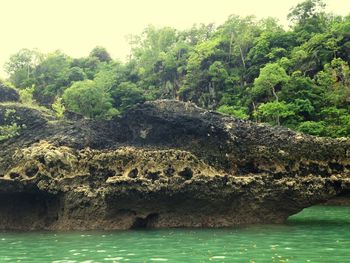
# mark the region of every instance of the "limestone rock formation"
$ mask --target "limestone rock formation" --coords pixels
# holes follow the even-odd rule
[[[192,104],[173,101],[156,101],[139,105],[122,116],[109,121],[94,121],[82,118],[73,121],[56,119],[37,110],[17,105],[0,105],[0,126],[3,113],[10,108],[23,128],[17,136],[0,143],[0,229],[124,229],[146,227],[218,227],[258,223],[280,223],[304,208],[350,192],[350,140],[322,138],[308,136],[283,128],[239,120],[231,117],[201,109]]]
[[[0,102],[15,102],[19,101],[19,97],[20,98],[18,93],[15,89],[8,87],[2,83],[0,81]]]

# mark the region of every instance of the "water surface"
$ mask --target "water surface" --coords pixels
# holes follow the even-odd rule
[[[264,225],[225,229],[178,229],[101,232],[38,232],[24,233],[4,232],[0,233],[0,262],[53,262],[57,263],[78,262],[192,262],[315,262],[342,262],[346,263],[350,262],[350,207],[339,207],[317,206],[305,210],[301,213],[290,218],[286,225]]]

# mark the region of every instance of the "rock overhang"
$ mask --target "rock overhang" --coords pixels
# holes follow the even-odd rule
[[[33,200],[42,200],[46,195],[50,202],[43,206],[43,202],[37,202],[40,212],[46,220],[35,224],[37,229],[122,229],[140,225],[148,227],[178,227],[203,226],[216,227],[255,223],[278,223],[304,208],[327,200],[350,189],[350,139],[318,138],[297,133],[284,128],[244,121],[201,109],[192,104],[174,101],[156,101],[139,105],[122,116],[109,121],[77,120],[54,121],[30,109],[18,110],[19,118],[25,123],[37,123],[18,136],[2,143],[0,170],[0,192],[8,195],[11,200],[18,200],[13,195],[34,195]],[[11,228],[11,220],[0,223],[0,228]],[[11,210],[0,207],[0,215]],[[40,217],[31,215],[33,222]]]

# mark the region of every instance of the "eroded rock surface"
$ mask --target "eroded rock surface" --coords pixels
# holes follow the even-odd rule
[[[0,102],[15,102],[19,101],[20,97],[18,93],[15,89],[9,87],[0,82]]]
[[[18,119],[24,127],[19,136],[0,143],[0,229],[123,229],[149,227],[218,227],[257,223],[279,223],[306,207],[326,201],[332,197],[350,192],[350,140],[321,138],[303,135],[283,128],[273,128],[269,126],[240,120],[198,108],[192,104],[173,101],[156,101],[137,106],[121,117],[110,121],[93,121],[80,118],[70,121],[58,121],[36,110],[16,105],[0,105],[0,115],[9,107],[17,113]]]

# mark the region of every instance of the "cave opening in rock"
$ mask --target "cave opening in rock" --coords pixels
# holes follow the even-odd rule
[[[346,206],[350,206],[350,190],[344,190],[339,193],[339,194],[334,197],[330,199],[325,202],[325,205],[335,205]],[[339,183],[338,184],[338,188],[341,187]]]
[[[152,213],[150,214],[144,218],[140,217],[136,217],[135,222],[134,220],[132,227],[131,225],[130,229],[143,229],[150,228],[154,227],[154,225],[157,221],[159,217],[159,214],[157,213]]]
[[[0,193],[0,229],[26,230],[45,229],[53,223],[58,220],[60,203],[60,199],[59,195],[51,195],[37,192],[39,193]]]
[[[286,223],[299,224],[309,224],[313,223],[322,224],[330,224],[342,222],[345,223],[349,223],[350,217],[343,218],[342,212],[350,207],[350,190],[342,190],[336,195],[327,200],[323,200],[323,201],[319,203],[305,208],[294,214],[289,216]],[[340,187],[337,182],[334,185],[335,189],[338,189]]]

